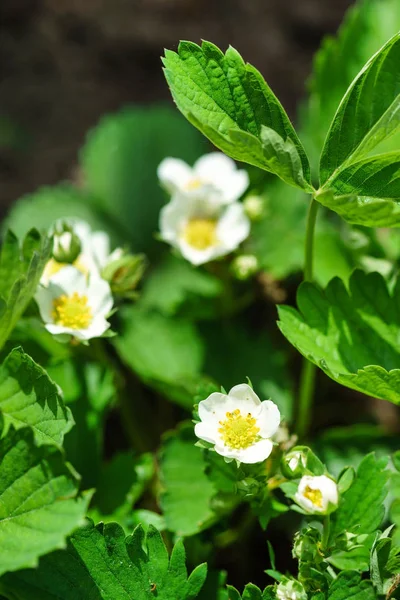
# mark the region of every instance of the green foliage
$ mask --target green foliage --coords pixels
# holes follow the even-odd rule
[[[120,312],[123,323],[123,333],[115,339],[115,345],[123,361],[135,371],[144,381],[158,389],[175,401],[189,408],[193,405],[193,399],[203,361],[204,348],[195,326],[191,321],[181,318],[170,319],[157,312],[147,310],[143,307],[138,305],[127,307]]]
[[[354,195],[390,199],[398,199],[400,196],[400,186],[398,174],[399,173],[400,155],[397,151],[358,161],[349,165],[348,167],[341,169],[331,182],[331,188],[339,195]]]
[[[331,190],[318,194],[318,201],[323,205],[336,212],[349,223],[369,227],[390,227],[399,226],[400,222],[400,205],[397,200],[356,196],[352,195],[336,196]]]
[[[282,305],[279,309],[279,327],[287,339],[307,358],[317,365],[330,377],[343,385],[373,396],[400,403],[400,372],[398,368],[398,338],[400,327],[398,304],[399,292],[397,286],[391,293],[382,276],[377,273],[366,274],[360,271],[356,271],[351,275],[348,291],[342,281],[336,278],[329,283],[325,291],[310,283],[305,283],[300,286],[297,297],[299,311]]]
[[[263,197],[265,205],[264,216],[257,222],[253,224],[250,238],[246,243],[246,247],[257,256],[261,268],[265,270],[269,275],[279,280],[283,279],[294,273],[300,272],[304,264],[304,249],[306,230],[306,221],[308,206],[308,200],[304,193],[298,190],[289,188],[280,181],[269,182]],[[345,244],[343,232],[344,223],[339,227],[331,222],[321,214],[316,225],[315,240],[314,268],[316,281],[322,285],[326,285],[335,275],[347,280],[356,263],[349,248]],[[395,206],[394,202],[390,200],[390,206]]]
[[[368,155],[370,151],[386,138],[396,132],[400,125],[398,111],[400,99],[397,83],[397,65],[400,55],[400,35],[396,33],[371,59],[353,82],[344,97],[334,118],[323,149],[320,166],[321,183],[328,187],[331,179],[337,177],[337,172]],[[342,135],[345,127],[347,135]]]
[[[116,523],[94,526],[90,520],[85,526],[75,532],[70,538],[66,550],[53,552],[41,560],[38,569],[21,571],[15,574],[8,575],[0,581],[0,589],[11,592],[17,600],[88,600],[150,600],[155,597],[161,600],[195,600],[206,578],[206,565],[200,565],[188,576],[185,564],[185,551],[181,542],[176,544],[170,557],[158,531],[150,527],[146,537],[141,526],[136,528],[132,535],[126,537],[121,527]]]
[[[164,57],[165,74],[176,104],[183,114],[218,147],[234,159],[243,161],[276,174],[288,183],[302,189],[311,190],[310,181],[310,171],[307,157],[294,129],[280,103],[257,69],[245,63],[237,51],[230,46],[225,55],[212,43],[204,41],[201,47],[191,42],[181,42],[177,53],[167,50]]]
[[[372,454],[368,454],[359,465],[354,482],[348,490],[344,493],[338,510],[333,514],[331,534],[332,537],[345,531],[353,532],[358,534],[366,534],[375,532],[381,524],[384,514],[384,503],[387,493],[387,484],[389,477],[389,472],[386,468],[388,459],[378,459]]]
[[[24,239],[21,248],[18,240],[12,232],[8,230],[2,245],[0,255],[0,349],[4,344],[11,332],[27,307],[35,292],[46,263],[50,255],[51,249],[51,243],[48,238],[40,236],[36,230],[31,230]]]
[[[346,571],[339,574],[339,576],[333,582],[329,590],[328,596],[328,600],[347,600],[351,598],[351,600],[375,600],[376,596],[370,581],[362,580],[359,574],[353,571]]]
[[[158,266],[155,270],[150,273],[145,282],[141,296],[141,301],[146,307],[156,310],[169,317],[177,314],[186,315],[191,318],[212,315],[211,301],[218,297],[222,293],[223,287],[221,280],[211,274],[195,268],[189,263],[170,254]]]
[[[312,162],[316,164],[329,128],[341,100],[350,84],[364,65],[379,48],[400,29],[400,7],[397,0],[360,0],[349,9],[336,36],[329,36],[324,39],[322,46],[315,56],[312,74],[308,84],[309,92],[309,98],[301,113],[301,136],[310,155]]]
[[[0,367],[0,409],[3,415],[5,434],[11,425],[17,429],[27,425],[33,428],[36,444],[51,443],[61,446],[65,435],[71,428],[74,422],[69,408],[65,406],[56,385],[49,377],[42,367],[37,364],[20,348],[16,348],[9,354]]]
[[[52,187],[44,187],[33,193],[22,197],[13,205],[6,221],[7,226],[11,229],[20,237],[25,236],[33,226],[40,231],[48,232],[53,223],[59,219],[74,218],[86,221],[95,230],[105,229],[114,234],[112,224],[109,219],[95,211],[95,199],[90,198],[86,192],[68,183],[63,183]]]
[[[187,536],[195,534],[212,524],[215,519],[215,515],[211,508],[211,500],[215,493],[214,486],[205,473],[206,463],[202,452],[194,445],[196,440],[193,433],[193,427],[189,424],[181,426],[178,432],[169,434],[164,441],[160,457],[160,471],[161,485],[160,504],[165,516],[167,529],[174,532],[180,536]]]
[[[206,147],[194,129],[189,126],[176,112],[167,107],[156,106],[150,109],[134,107],[124,110],[119,113],[105,117],[89,135],[85,145],[81,151],[81,164],[84,187],[91,197],[94,208],[101,211],[118,229],[122,237],[129,240],[133,250],[153,254],[162,248],[160,244],[156,244],[153,236],[158,226],[159,213],[164,201],[164,195],[157,180],[156,170],[161,160],[168,156],[182,158],[191,163],[205,151]]]
[[[55,447],[45,445],[37,447],[34,442],[33,432],[28,428],[16,430],[10,428],[6,436],[0,440],[0,573],[36,566],[39,557],[53,550],[64,546],[65,538],[83,520],[91,494],[78,497],[78,480],[71,468],[65,463],[61,453]]]

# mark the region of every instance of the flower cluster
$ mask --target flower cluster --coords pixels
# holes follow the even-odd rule
[[[118,248],[111,253],[109,236],[105,232],[99,231],[93,232],[88,224],[81,221],[69,220],[56,222],[50,232],[53,236],[53,253],[45,268],[35,297],[46,328],[49,332],[55,335],[63,334],[81,341],[104,335],[111,325],[107,319],[113,309],[113,283],[107,276],[108,271],[114,273],[113,265],[131,257]]]
[[[249,185],[248,175],[246,171],[237,169],[234,161],[221,153],[215,152],[201,157],[191,169],[183,160],[171,158],[163,160],[158,169],[158,176],[162,185],[173,197],[160,213],[160,227],[161,237],[179,251],[183,257],[195,265],[203,264],[228,254],[235,250],[248,237],[250,230],[250,221],[245,211],[243,204],[238,201]]]

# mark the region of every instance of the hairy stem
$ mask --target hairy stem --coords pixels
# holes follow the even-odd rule
[[[315,385],[316,366],[305,358],[304,358],[301,372],[298,402],[297,425],[297,433],[300,439],[305,437],[308,433],[311,421],[311,411]],[[304,281],[313,281],[313,268],[314,234],[317,215],[319,204],[313,197],[309,207],[307,221],[305,247]]]

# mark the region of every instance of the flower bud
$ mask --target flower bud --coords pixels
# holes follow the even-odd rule
[[[307,595],[302,584],[296,580],[289,579],[285,579],[280,582],[276,590],[276,598],[279,600],[307,600]]]
[[[72,264],[77,258],[81,252],[81,242],[79,238],[68,224],[60,223],[56,228],[54,232],[53,243],[53,258],[60,263],[67,263]]]
[[[254,275],[259,269],[257,257],[253,255],[240,255],[235,258],[232,263],[231,268],[233,273],[236,278],[243,281],[248,279]]]
[[[252,221],[257,221],[261,219],[264,214],[264,202],[261,196],[251,195],[245,198],[243,202],[244,208],[247,215]]]
[[[320,476],[303,476],[299,483],[297,491],[294,497],[295,502],[308,513],[313,514],[328,514],[337,509],[339,499],[337,484],[329,477],[322,475]]]
[[[289,478],[298,478],[302,476],[307,465],[307,456],[305,452],[299,449],[294,449],[289,452],[283,456],[281,465],[284,475]]]
[[[102,270],[101,274],[104,279],[110,283],[111,290],[114,294],[129,295],[136,287],[143,274],[145,267],[145,258],[143,254],[133,255],[125,252],[121,249],[116,249],[111,255],[109,260]]]

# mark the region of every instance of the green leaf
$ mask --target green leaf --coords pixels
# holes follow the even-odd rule
[[[56,385],[49,377],[44,369],[37,364],[20,348],[16,348],[9,354],[0,367],[0,407],[4,420],[4,428],[3,435],[7,433],[8,428],[12,425],[17,429],[26,425],[30,426],[33,430],[37,444],[52,443],[61,447],[64,436],[72,427],[74,422],[70,409],[65,406]]]
[[[134,250],[150,253],[162,251],[163,247],[153,238],[158,226],[159,213],[164,203],[164,194],[157,180],[157,166],[167,156],[181,158],[190,163],[195,161],[207,149],[199,134],[185,122],[176,111],[166,106],[154,106],[149,108],[131,107],[118,113],[106,116],[100,122],[89,134],[80,156],[85,188],[93,199],[93,207],[100,210],[118,225],[121,235],[130,241]]]
[[[376,600],[376,596],[370,581],[362,580],[359,574],[353,571],[346,571],[339,574],[337,578],[333,581],[328,593],[328,600]]]
[[[332,180],[330,186],[339,195],[354,195],[388,199],[400,199],[400,152],[391,152],[362,160],[356,162],[341,170]]]
[[[242,600],[262,600],[262,595],[261,591],[258,587],[251,583],[250,583],[245,586],[242,596]]]
[[[325,560],[339,570],[355,570],[361,572],[369,570],[370,550],[375,534],[375,532],[367,544],[366,542],[348,550],[336,550]]]
[[[387,484],[389,477],[389,472],[386,468],[387,464],[387,458],[377,459],[374,454],[368,454],[359,465],[354,482],[341,498],[338,510],[332,516],[331,534],[332,538],[344,531],[352,532],[358,535],[372,533],[377,530],[384,517],[384,501],[387,495]]]
[[[361,271],[355,271],[350,278],[348,291],[339,278],[333,279],[324,291],[310,283],[301,284],[297,296],[299,311],[287,306],[279,307],[280,320],[278,324],[284,336],[307,358],[322,369],[327,375],[339,383],[367,394],[400,404],[400,371],[398,367],[398,338],[400,331],[400,314],[398,307],[400,295],[399,284],[390,292],[383,277],[377,273],[366,274]]]
[[[40,236],[36,230],[32,230],[26,235],[21,248],[17,239],[11,231],[7,231],[0,253],[0,349],[4,344],[16,323],[27,307],[35,292],[47,261],[50,257],[51,243],[48,238]]]
[[[20,237],[25,236],[33,226],[40,231],[48,232],[55,220],[71,217],[88,222],[95,231],[105,229],[111,233],[115,233],[112,227],[112,220],[96,212],[95,207],[96,200],[91,198],[84,191],[66,183],[50,187],[43,187],[31,194],[22,197],[12,206],[5,224]]]
[[[400,30],[400,6],[397,0],[360,0],[349,9],[341,26],[335,36],[330,35],[325,38],[320,49],[315,55],[312,75],[308,83],[309,91],[309,99],[301,114],[301,137],[313,163],[318,161],[328,130],[342,98],[350,84],[370,57],[391,37]]]
[[[177,258],[169,253],[162,263],[146,277],[141,295],[141,304],[149,308],[154,309],[169,317],[178,314],[185,314],[191,317],[207,316],[210,312],[211,302],[222,293],[223,287],[220,280],[211,274],[193,267],[188,261]]]
[[[66,536],[81,523],[90,500],[90,494],[78,496],[78,482],[75,475],[65,463],[61,454],[54,446],[35,447],[32,430],[24,428],[17,431],[10,429],[6,437],[0,440],[0,573],[36,566],[39,557],[53,550],[64,546]]]
[[[210,501],[215,493],[214,487],[205,474],[206,462],[202,451],[194,445],[196,440],[192,424],[183,424],[178,431],[167,436],[162,447],[160,458],[160,474],[162,489],[160,497],[160,504],[166,520],[167,529],[174,532],[180,536],[187,536],[195,534],[204,529],[212,523],[215,517],[210,505]]]
[[[138,304],[119,311],[124,325],[122,334],[115,338],[114,343],[123,361],[137,373],[143,380],[161,391],[171,399],[188,408],[192,407],[195,390],[198,383],[203,361],[204,347],[195,327],[189,320],[176,318],[171,319],[154,311],[149,311]]]
[[[329,187],[328,180],[338,176],[338,171],[368,155],[371,150],[386,138],[397,132],[400,126],[400,95],[398,87],[397,68],[400,58],[400,34],[396,34],[373,56],[353,82],[343,98],[329,130],[321,157],[320,170],[321,184]]]
[[[396,227],[400,225],[400,204],[397,200],[365,197],[352,195],[338,196],[330,190],[318,194],[318,202],[337,213],[350,224],[359,225],[369,227]]]
[[[90,521],[72,535],[66,550],[55,552],[43,558],[40,562],[39,568],[5,576],[0,582],[0,588],[12,592],[18,600],[89,600],[151,600],[156,596],[160,600],[195,600],[205,580],[207,569],[205,564],[199,566],[188,576],[185,564],[185,552],[181,541],[176,544],[170,557],[158,531],[150,527],[146,537],[142,529],[139,525],[132,535],[126,538],[122,529],[117,523],[101,524],[96,527]]]
[[[167,50],[164,57],[165,75],[176,103],[183,114],[218,147],[231,157],[274,173],[290,184],[311,191],[309,163],[303,148],[291,123],[282,106],[257,69],[245,63],[239,53],[230,46],[225,55],[213,44],[204,40],[201,47],[191,42],[183,41],[179,44],[178,53]]]

